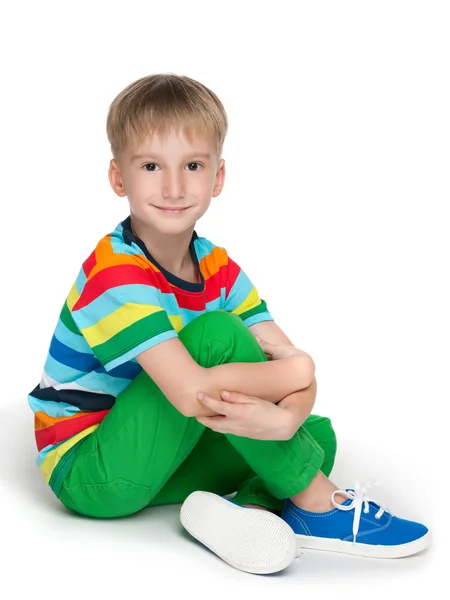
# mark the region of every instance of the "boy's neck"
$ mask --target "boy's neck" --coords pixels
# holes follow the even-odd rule
[[[182,278],[183,274],[190,273],[192,269],[192,259],[189,250],[195,223],[187,230],[181,233],[172,235],[162,234],[155,230],[141,224],[131,217],[130,222],[131,232],[144,243],[151,256],[162,266],[171,273]]]

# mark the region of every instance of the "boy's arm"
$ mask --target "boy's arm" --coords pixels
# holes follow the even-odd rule
[[[249,396],[253,396],[277,404],[281,399],[285,399],[294,392],[304,389],[310,385],[314,377],[315,368],[314,363],[308,355],[304,354],[284,359],[251,363],[226,363],[206,369],[202,383],[203,387],[193,394],[188,408],[189,416],[208,416],[217,414],[197,401],[196,394],[202,392],[215,399],[221,399],[220,393],[225,390],[239,392]]]

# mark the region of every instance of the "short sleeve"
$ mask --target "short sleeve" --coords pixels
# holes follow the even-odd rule
[[[134,358],[139,354],[161,342],[178,336],[162,303],[156,273],[127,257],[128,262],[123,264],[112,264],[96,265],[87,279],[82,269],[66,301],[73,320],[94,354],[107,372]]]
[[[235,314],[240,317],[245,324],[249,326],[262,321],[274,320],[268,309],[265,301],[261,299],[257,290],[246,274],[237,263],[228,257],[226,272],[225,295],[225,299],[224,310]]]

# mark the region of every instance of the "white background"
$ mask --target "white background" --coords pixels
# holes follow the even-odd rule
[[[449,412],[448,223],[443,212],[449,202],[449,3],[428,1],[326,2],[147,2],[21,2],[2,5],[1,69],[2,275],[2,392],[0,396],[0,540],[4,550],[0,590],[13,599],[23,592],[30,597],[123,597],[186,594],[204,598],[252,595],[264,599],[281,592],[338,598],[355,591],[368,598],[427,589],[445,566],[441,552],[450,528],[446,522]],[[217,93],[227,109],[230,127],[224,150],[227,171],[225,188],[196,227],[197,233],[226,248],[251,278],[278,323],[297,346],[309,352],[316,362],[318,391],[315,413],[331,416],[340,445],[332,479],[343,488],[365,479],[377,479],[384,485],[373,493],[396,514],[425,522],[434,530],[434,545],[429,551],[409,559],[385,561],[316,553],[306,555],[281,574],[263,577],[245,574],[228,566],[180,530],[178,505],[150,509],[128,519],[102,521],[76,516],[62,507],[45,484],[35,464],[33,418],[26,396],[39,380],[58,315],[80,267],[100,239],[129,214],[127,200],[114,195],[106,175],[111,155],[105,129],[108,105],[124,87],[142,75],[169,71],[198,79]]]

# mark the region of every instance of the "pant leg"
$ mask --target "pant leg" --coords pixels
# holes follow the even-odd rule
[[[328,477],[332,470],[335,459],[337,447],[336,436],[329,418],[316,415],[310,415],[306,420],[302,427],[308,431],[324,452],[324,459],[320,470]],[[249,477],[241,482],[237,489],[237,494],[233,497],[233,501],[241,505],[248,504],[253,504],[263,506],[272,509],[281,514],[284,506],[284,499],[279,499],[273,496],[268,489],[263,479],[252,472]]]
[[[156,495],[149,503],[148,507],[168,504],[181,503],[193,492],[197,490],[210,491],[222,496],[234,494],[243,481],[254,475],[246,461],[234,448],[227,439],[225,435],[214,431],[206,427],[203,435],[187,458]]]
[[[195,490],[211,491],[222,496],[236,493],[232,500],[240,505],[253,504],[269,508],[281,514],[285,500],[277,498],[270,493],[262,478],[255,473],[228,440],[226,435],[218,433],[207,428],[191,453],[147,506],[153,506],[183,502],[186,497]],[[336,436],[329,418],[314,415],[310,415],[303,425],[307,429],[324,452],[324,459],[320,470],[328,477],[331,472],[336,453]]]

